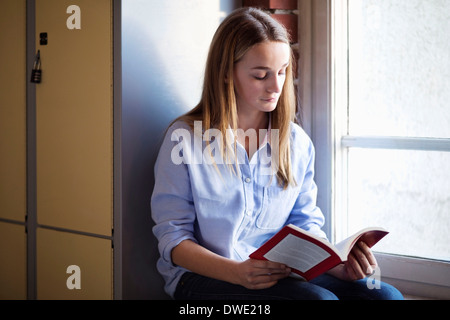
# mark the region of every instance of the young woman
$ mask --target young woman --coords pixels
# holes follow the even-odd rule
[[[324,218],[316,203],[317,189],[313,179],[314,149],[310,139],[295,122],[295,102],[292,71],[292,56],[288,34],[280,24],[262,11],[250,7],[234,11],[221,23],[213,39],[208,57],[201,101],[192,111],[174,121],[167,131],[155,167],[155,185],[152,197],[152,216],[156,224],[153,231],[159,242],[160,257],[157,266],[166,282],[165,291],[175,299],[326,299],[346,298],[401,299],[401,294],[394,288],[382,282],[380,289],[370,290],[363,279],[376,267],[376,261],[370,249],[362,242],[355,246],[348,262],[309,282],[302,281],[289,277],[291,269],[279,263],[249,259],[249,255],[285,225],[292,223],[321,237],[327,238],[322,229]]]

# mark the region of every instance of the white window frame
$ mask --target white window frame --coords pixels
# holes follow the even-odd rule
[[[346,233],[347,191],[346,181],[347,169],[347,155],[349,148],[393,149],[450,151],[450,143],[448,139],[436,139],[393,137],[361,137],[348,135],[347,111],[348,101],[348,78],[347,74],[348,66],[341,61],[347,61],[347,0],[298,0],[299,24],[299,73],[298,78],[299,102],[303,127],[312,139],[316,149],[315,179],[319,189],[318,204],[324,213],[327,222],[324,228],[331,241],[341,238]],[[436,299],[450,299],[450,262],[379,253],[375,253],[380,266],[382,279],[394,285],[407,295]],[[334,59],[341,63],[334,63]]]

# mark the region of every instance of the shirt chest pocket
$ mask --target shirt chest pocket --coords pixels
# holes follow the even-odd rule
[[[272,186],[268,187],[264,187],[263,194],[264,192],[262,209],[256,220],[256,226],[261,229],[279,229],[284,226],[289,217],[290,214],[299,195],[300,191],[300,187],[290,187],[285,190],[276,186]]]

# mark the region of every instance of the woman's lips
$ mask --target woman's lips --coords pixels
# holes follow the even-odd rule
[[[273,98],[263,98],[262,100],[266,102],[273,103],[271,102],[276,102],[277,100],[277,98],[275,97],[271,97]]]

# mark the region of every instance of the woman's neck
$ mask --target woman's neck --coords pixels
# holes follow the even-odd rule
[[[244,132],[248,130],[249,129],[253,129],[257,131],[258,133],[260,129],[267,129],[269,124],[269,113],[261,112],[254,112],[256,113],[248,114],[239,114],[238,112],[238,128],[243,130]]]
[[[237,132],[237,139],[240,144],[245,147],[249,160],[257,150],[251,150],[248,136],[256,137],[257,141],[257,148],[258,150],[262,142],[260,139],[260,135],[259,133],[261,129],[268,129],[269,123],[269,113],[259,112],[255,113],[251,116],[248,115],[243,117],[238,114],[238,129],[242,129]],[[248,130],[255,130],[256,135],[249,134]]]

